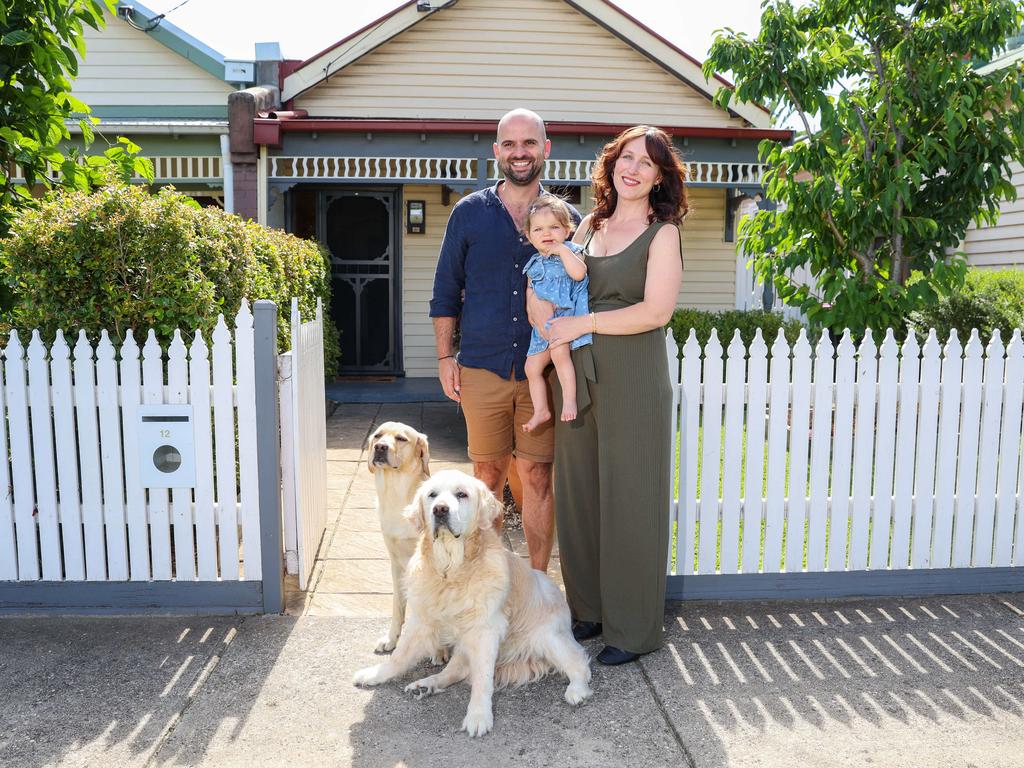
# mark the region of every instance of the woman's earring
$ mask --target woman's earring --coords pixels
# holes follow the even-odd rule
[[[660,191],[661,187],[660,182],[654,185],[652,191],[656,193]]]

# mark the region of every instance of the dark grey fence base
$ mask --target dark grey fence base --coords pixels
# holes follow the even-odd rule
[[[261,582],[249,581],[209,582],[40,582],[0,582],[0,615],[11,614],[253,614],[263,612],[263,586]]]
[[[966,594],[1012,592],[1024,592],[1024,568],[992,567],[986,568],[866,571],[764,574],[736,574],[668,576],[666,598],[673,600],[715,600],[790,599],[891,596],[920,596],[944,594]]]

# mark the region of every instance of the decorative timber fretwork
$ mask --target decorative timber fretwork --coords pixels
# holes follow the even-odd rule
[[[325,180],[339,180],[364,183],[378,181],[417,183],[484,183],[498,179],[500,174],[494,159],[481,160],[474,158],[373,157],[275,156],[269,158],[269,178],[276,181]],[[694,186],[719,187],[760,186],[767,166],[757,163],[717,162],[701,161],[686,163],[690,176],[689,183]],[[553,159],[546,162],[543,182],[555,184],[588,184],[594,160]],[[479,174],[481,162],[485,164],[484,174]]]

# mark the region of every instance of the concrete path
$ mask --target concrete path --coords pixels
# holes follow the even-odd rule
[[[462,766],[673,767],[891,766],[1021,768],[1024,759],[1024,596],[667,605],[665,648],[623,668],[593,667],[595,696],[575,710],[561,700],[565,681],[552,679],[495,694],[495,731],[478,741],[457,732],[469,698],[466,685],[418,702],[402,692],[400,682],[365,691],[350,686],[352,671],[375,661],[372,646],[387,624],[390,585],[380,580],[371,484],[360,453],[373,421],[398,417],[430,433],[436,466],[465,466],[455,410],[441,405],[411,406],[348,406],[329,421],[332,508],[336,516],[311,595],[291,594],[289,615],[260,617],[0,618],[0,766],[18,768],[49,766],[353,766],[357,768],[458,768]]]

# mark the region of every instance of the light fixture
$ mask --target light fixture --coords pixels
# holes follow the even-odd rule
[[[407,215],[406,220],[408,234],[421,234],[425,233],[425,201],[421,200],[406,200]]]

